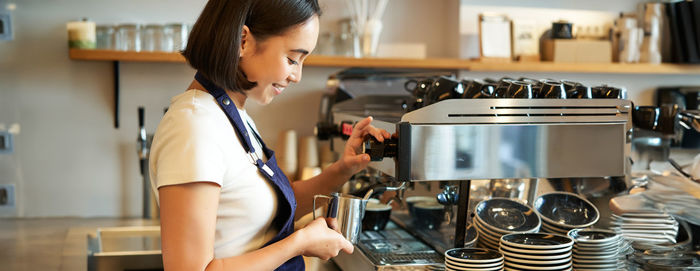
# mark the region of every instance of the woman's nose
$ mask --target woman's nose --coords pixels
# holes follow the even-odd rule
[[[288,80],[292,82],[297,83],[301,80],[302,76],[302,67],[303,66],[299,65],[289,74],[288,79]]]

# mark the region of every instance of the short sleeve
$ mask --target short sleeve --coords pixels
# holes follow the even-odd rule
[[[161,121],[154,138],[151,150],[150,161],[151,175],[156,189],[168,185],[196,182],[215,182],[221,187],[226,170],[223,153],[217,139],[217,132],[221,127],[216,128],[213,113],[211,111],[192,108],[183,109],[169,110]]]

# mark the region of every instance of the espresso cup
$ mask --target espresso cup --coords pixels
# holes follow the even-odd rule
[[[453,79],[443,76],[433,82],[432,86],[431,86],[426,95],[428,104],[430,104],[444,100],[454,98],[461,98],[464,93],[464,89],[462,83]]]
[[[414,211],[413,222],[415,227],[421,229],[429,229],[434,230],[438,230],[444,219],[444,206],[438,203],[434,202],[420,202],[413,205]]]
[[[495,88],[492,96],[495,98],[507,98],[508,96],[508,90],[511,86],[514,81],[513,79],[509,78],[502,78],[497,84]]]
[[[511,82],[510,86],[508,87],[506,97],[509,98],[519,98],[530,99],[534,98],[532,87],[530,84],[523,82],[517,81],[513,81],[515,82]]]
[[[383,230],[386,226],[390,218],[392,208],[390,205],[377,202],[371,201],[367,203],[365,211],[364,217],[362,221],[362,231],[367,230],[376,231]]]
[[[543,80],[539,95],[536,95],[540,98],[559,99],[566,99],[567,95],[566,91],[562,82],[554,80]]]
[[[407,197],[404,201],[406,204],[410,214],[412,218],[414,215],[414,208],[413,208],[416,203],[423,202],[433,202],[437,203],[437,199],[435,197],[423,196],[409,196],[411,197]]]
[[[465,98],[470,99],[477,98],[481,95],[481,91],[484,84],[485,83],[475,80],[462,80],[461,82],[464,88],[464,93],[462,97],[460,98]]]

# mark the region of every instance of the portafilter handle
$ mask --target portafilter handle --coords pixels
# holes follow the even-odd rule
[[[678,118],[680,123],[684,128],[689,129],[693,129],[698,132],[700,132],[700,110],[684,110],[686,111],[682,111],[678,114]]]
[[[396,157],[398,152],[398,139],[394,138],[386,139],[385,138],[383,142],[379,142],[376,138],[368,138],[364,143],[362,152],[370,155],[371,161],[380,161],[387,157]]]

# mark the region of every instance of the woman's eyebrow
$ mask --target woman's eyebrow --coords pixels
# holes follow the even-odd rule
[[[308,55],[309,53],[310,52],[304,49],[293,49],[289,51],[300,53],[303,55]]]

